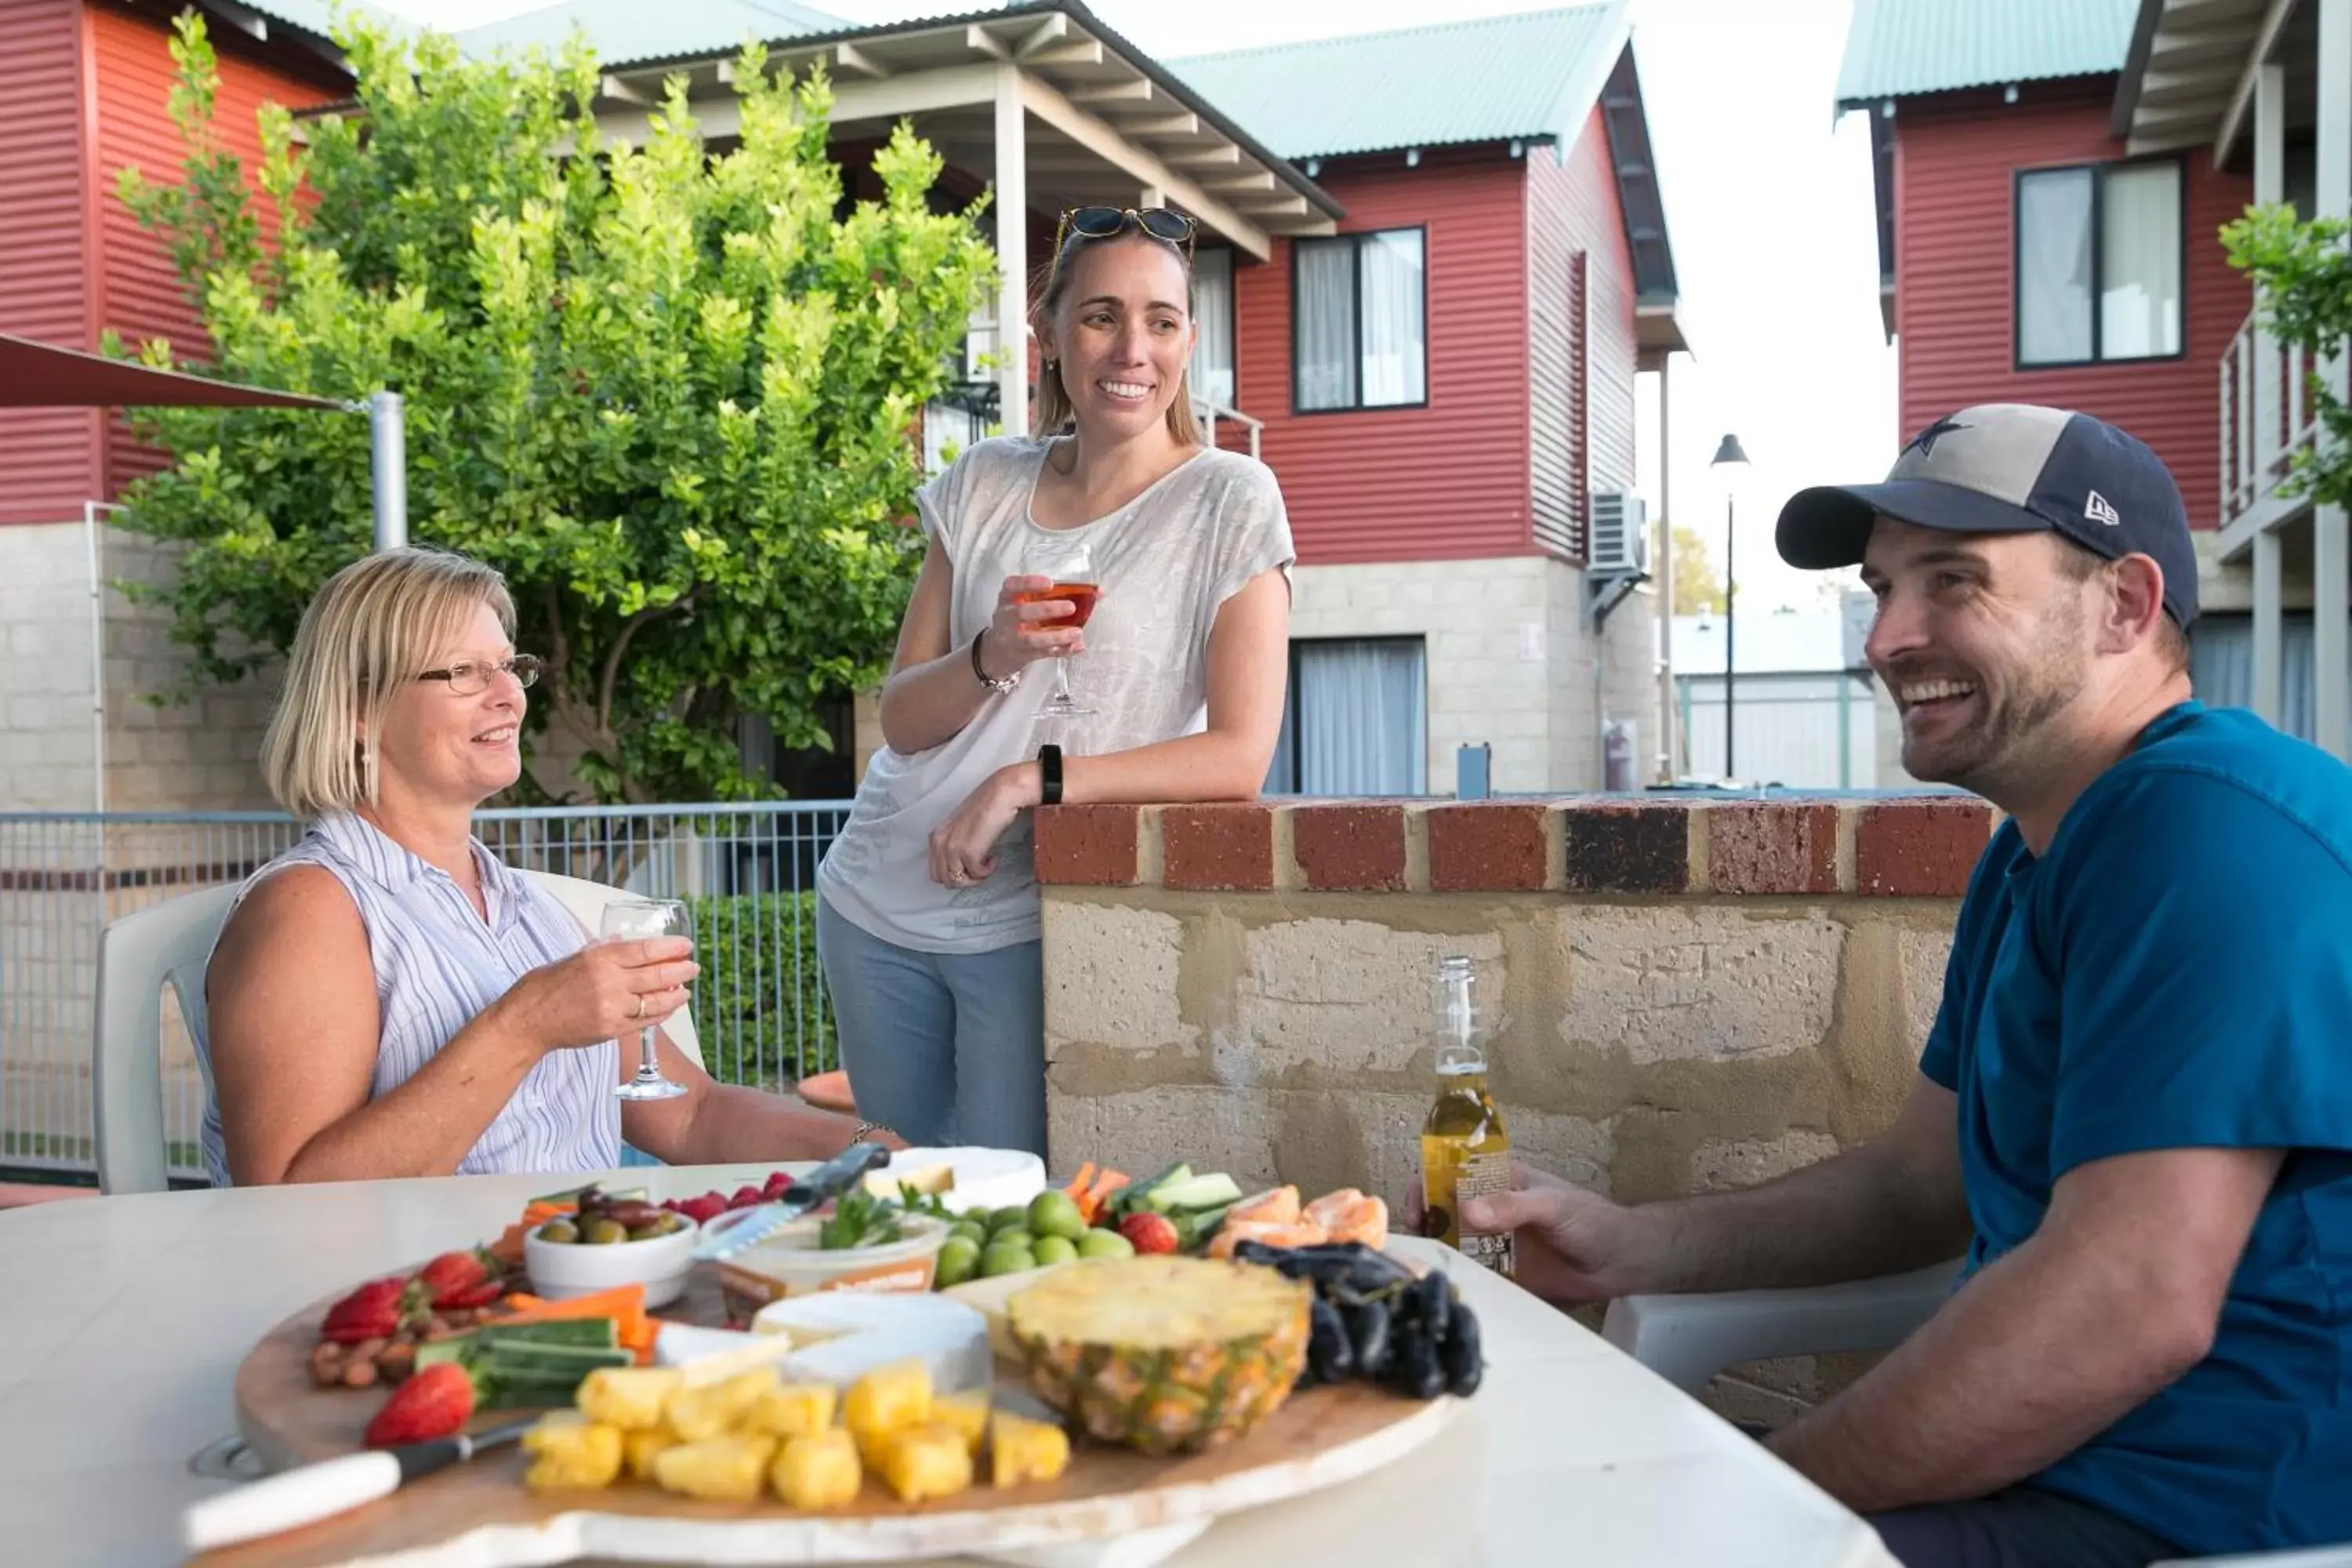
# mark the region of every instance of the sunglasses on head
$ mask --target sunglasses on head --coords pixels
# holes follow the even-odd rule
[[[1181,247],[1189,261],[1193,247],[1197,228],[1190,216],[1165,207],[1137,209],[1089,205],[1065,210],[1057,226],[1055,254],[1057,259],[1067,235],[1074,234],[1091,240],[1113,238],[1131,226],[1147,236]]]

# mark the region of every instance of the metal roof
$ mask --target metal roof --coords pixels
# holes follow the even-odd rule
[[[1968,88],[2118,72],[2126,64],[2140,0],[1856,0],[1836,93],[1841,108],[1895,98]]]
[[[1624,0],[1602,4],[1171,59],[1167,68],[1288,159],[1516,139],[1573,141],[1628,39]]]
[[[850,31],[858,26],[840,16],[787,0],[562,0],[556,4],[457,33],[457,40],[467,53],[484,53],[501,47],[560,48],[575,26],[584,31],[601,67],[610,69],[649,59],[734,53],[749,39],[769,42],[820,33]]]

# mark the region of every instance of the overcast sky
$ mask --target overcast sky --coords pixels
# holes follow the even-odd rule
[[[1708,467],[1722,434],[1735,430],[1754,463],[1738,510],[1737,563],[1744,607],[1812,602],[1816,576],[1783,567],[1770,545],[1771,520],[1787,495],[1811,482],[1881,478],[1897,450],[1895,360],[1880,329],[1866,125],[1859,113],[1832,121],[1832,95],[1852,0],[1631,0],[1636,49],[1681,289],[1681,318],[1695,352],[1672,370],[1672,504],[1679,521],[1700,531],[1720,563],[1725,499]],[[1152,55],[1171,56],[1426,24],[1428,0],[1088,0],[1107,23]],[[534,8],[527,0],[377,0],[387,8],[438,27],[460,28]],[[1660,497],[1656,377],[1640,377],[1640,485],[1655,510]],[[943,0],[811,0],[823,9],[866,23],[896,20],[956,9]],[[1525,0],[1448,0],[1449,19],[1549,8]]]

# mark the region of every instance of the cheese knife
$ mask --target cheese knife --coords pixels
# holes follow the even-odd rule
[[[404,1484],[513,1441],[538,1423],[534,1417],[496,1426],[486,1431],[363,1451],[288,1469],[192,1504],[182,1516],[183,1542],[189,1552],[197,1553],[272,1534],[326,1519],[394,1492]]]
[[[781,1227],[846,1193],[866,1172],[889,1164],[890,1150],[878,1143],[861,1141],[793,1181],[776,1200],[754,1205],[708,1223],[692,1256],[701,1261],[724,1259],[771,1238]],[[714,1233],[712,1226],[724,1226]]]

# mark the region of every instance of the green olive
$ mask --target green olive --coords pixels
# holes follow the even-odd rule
[[[615,1244],[630,1240],[628,1230],[617,1221],[607,1217],[600,1217],[588,1221],[581,1237],[589,1244]]]
[[[627,1239],[632,1242],[638,1242],[655,1239],[666,1233],[664,1227],[657,1223],[629,1228],[626,1233]]]
[[[572,1244],[579,1240],[578,1229],[569,1220],[556,1219],[549,1222],[541,1227],[538,1234],[542,1242],[560,1244]]]

